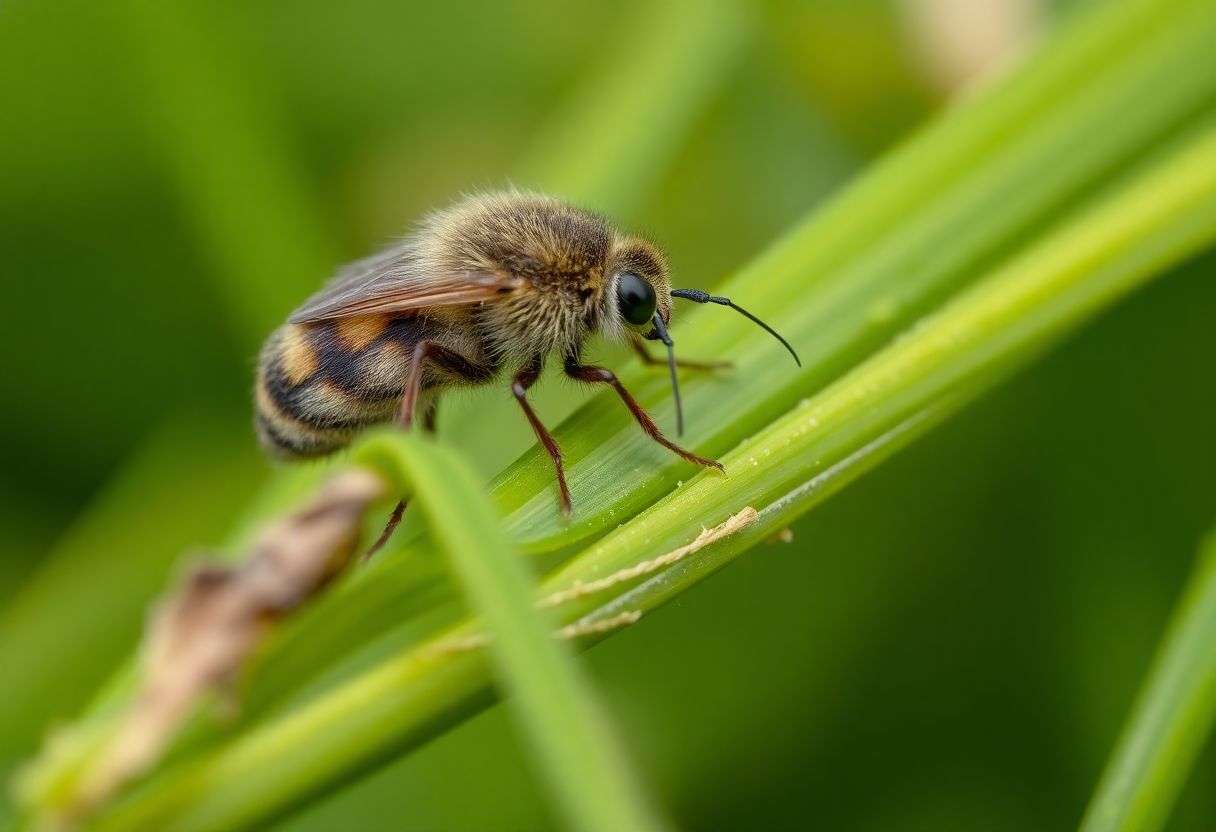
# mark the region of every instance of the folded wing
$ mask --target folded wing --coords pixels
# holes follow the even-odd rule
[[[502,298],[520,287],[523,281],[505,272],[471,269],[442,272],[426,268],[418,256],[412,243],[408,241],[395,247],[344,267],[327,285],[290,316],[289,323],[303,323],[361,315],[410,311],[428,307],[472,304]]]

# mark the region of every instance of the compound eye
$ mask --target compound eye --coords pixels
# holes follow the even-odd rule
[[[619,309],[625,320],[634,325],[644,325],[652,319],[656,311],[657,301],[654,290],[650,284],[634,273],[624,273],[619,276],[617,291]]]

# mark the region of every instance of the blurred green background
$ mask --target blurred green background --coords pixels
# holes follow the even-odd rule
[[[0,240],[6,289],[0,580],[0,650],[12,688],[0,692],[0,773],[31,752],[50,721],[72,717],[136,639],[143,611],[183,550],[223,542],[270,473],[250,430],[249,394],[258,340],[342,261],[369,253],[463,191],[509,184],[553,189],[653,236],[665,246],[682,285],[712,285],[949,103],[977,73],[992,72],[1082,3],[993,2],[979,25],[949,26],[949,2],[591,3],[245,3],[9,2],[0,7]],[[792,543],[764,545],[681,599],[588,653],[588,663],[647,782],[684,828],[962,829],[1063,829],[1078,822],[1216,508],[1215,256],[1207,255],[1159,281],[1018,378],[795,526]],[[551,820],[504,715],[496,708],[281,825],[286,828],[534,829]],[[503,389],[464,396],[440,418],[489,476],[532,441]],[[1175,829],[1216,829],[1216,756],[1208,749],[1174,817]],[[613,112],[634,114],[613,80],[635,75],[639,84],[679,84],[679,108],[616,121]],[[553,421],[583,395],[549,379],[537,405]],[[587,123],[643,138],[616,170],[617,134],[597,140]],[[471,427],[471,408],[490,414],[493,433]],[[27,645],[61,644],[52,656]]]

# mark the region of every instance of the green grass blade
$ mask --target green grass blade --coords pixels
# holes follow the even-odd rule
[[[1099,784],[1081,826],[1083,832],[1144,831],[1162,829],[1201,749],[1211,734],[1216,717],[1216,534],[1211,534],[1202,547],[1197,568],[1176,611],[1133,710]]]
[[[513,551],[477,479],[464,459],[442,446],[394,431],[363,443],[357,458],[397,476],[404,493],[411,493],[473,609],[478,612],[491,636],[489,652],[495,670],[570,828],[611,832],[624,829],[642,831],[660,828],[614,742],[586,684],[568,656],[567,645],[553,638],[551,627],[534,606],[534,583]]]

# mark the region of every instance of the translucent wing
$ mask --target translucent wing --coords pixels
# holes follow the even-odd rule
[[[426,269],[416,255],[413,244],[408,242],[346,266],[321,290],[290,316],[289,323],[301,323],[369,314],[409,311],[428,307],[472,304],[501,297],[518,288],[522,281],[506,273],[472,269],[441,273]]]

